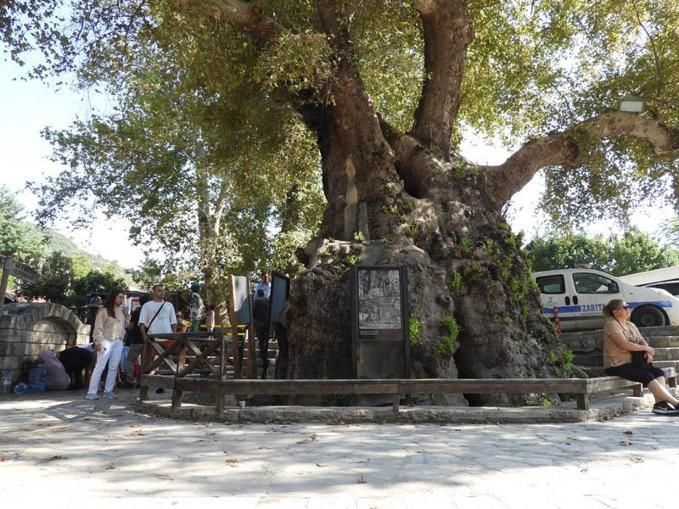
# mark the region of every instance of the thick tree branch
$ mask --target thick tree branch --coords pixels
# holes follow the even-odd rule
[[[551,166],[559,166],[575,168],[584,162],[585,154],[578,145],[578,132],[584,132],[589,136],[602,139],[626,136],[646,140],[657,155],[674,159],[679,158],[679,131],[671,129],[653,119],[632,113],[616,112],[609,112],[580,123],[566,131],[528,142],[501,165],[488,167],[488,196],[499,207],[503,206],[512,196],[523,188],[540,169]]]
[[[385,138],[393,150],[396,157],[396,169],[404,184],[406,191],[413,196],[420,198],[426,196],[431,187],[435,172],[444,170],[443,162],[432,157],[430,152],[416,139],[412,135],[399,133],[389,125],[384,119],[380,118],[380,126]]]
[[[221,20],[225,20],[251,34],[262,43],[268,43],[275,39],[284,30],[279,25],[269,18],[265,17],[259,7],[253,4],[239,0],[178,0],[179,5],[187,12],[209,15]]]
[[[326,155],[331,158],[336,157],[355,168],[355,184],[358,190],[358,201],[372,200],[380,193],[383,186],[372,183],[372,179],[379,179],[393,163],[393,154],[380,128],[379,118],[369,97],[358,69],[348,28],[347,14],[343,12],[340,3],[333,0],[317,0],[316,5],[321,23],[333,52],[335,63],[334,81],[330,84],[333,102],[326,107],[328,133],[335,141],[335,148],[342,146],[342,151]],[[372,151],[365,151],[366,146],[373,147]],[[323,146],[319,145],[323,155]]]
[[[415,115],[415,123],[412,133],[422,144],[433,152],[447,160],[449,155],[451,133],[460,105],[460,89],[464,73],[468,45],[473,38],[473,28],[466,11],[466,0],[415,0],[415,6],[422,18],[424,38],[424,66],[425,76],[422,94]]]

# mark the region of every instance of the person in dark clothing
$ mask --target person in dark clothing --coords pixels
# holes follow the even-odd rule
[[[269,327],[269,308],[270,304],[269,300],[266,296],[264,290],[260,288],[256,293],[256,297],[253,308],[253,319],[255,328],[256,336],[258,340],[260,356],[262,360],[263,368],[262,378],[266,378],[267,371],[268,355]]]
[[[140,330],[139,329],[139,321],[141,310],[144,304],[149,301],[149,295],[144,295],[140,297],[140,306],[133,311],[130,318],[130,322],[127,328],[125,345],[128,346],[127,364],[132,367],[137,363],[144,348],[144,340]],[[140,370],[131,368],[135,378],[137,378]]]
[[[278,354],[275,366],[275,379],[286,379],[288,376],[288,342],[287,333],[289,324],[287,315],[289,308],[289,301],[286,301],[277,317],[272,319],[274,332],[278,343]]]
[[[80,389],[83,385],[83,379],[82,374],[84,370],[92,369],[94,357],[93,352],[85,348],[75,346],[62,351],[58,353],[58,357],[65,369],[71,380],[71,384],[68,389]]]

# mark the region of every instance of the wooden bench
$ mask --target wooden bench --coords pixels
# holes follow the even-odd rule
[[[398,413],[400,400],[406,394],[442,394],[457,393],[462,394],[515,393],[557,393],[574,395],[577,399],[577,409],[586,410],[590,407],[589,395],[612,390],[631,388],[634,396],[642,396],[642,386],[638,383],[611,376],[589,378],[486,379],[378,379],[258,380],[247,379],[233,380],[223,380],[174,376],[170,375],[144,375],[141,386],[169,389],[173,390],[172,409],[180,408],[184,392],[197,392],[216,395],[216,408],[219,415],[223,412],[223,395],[354,395],[377,394],[393,396],[393,410]],[[670,387],[677,387],[675,368],[664,368],[666,378]],[[149,391],[143,391],[140,400],[144,400]]]

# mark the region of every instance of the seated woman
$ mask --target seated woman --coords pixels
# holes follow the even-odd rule
[[[662,369],[651,366],[644,368],[637,367],[632,364],[632,352],[644,352],[647,363],[652,361],[655,351],[643,338],[635,325],[629,321],[630,307],[621,299],[612,299],[603,309],[603,314],[609,317],[603,329],[604,343],[604,364],[605,372],[610,375],[641,383],[650,390],[655,398],[656,402],[653,408],[654,413],[664,415],[679,415],[679,401],[670,392],[665,385],[664,373]]]

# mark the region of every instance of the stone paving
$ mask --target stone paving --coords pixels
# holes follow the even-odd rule
[[[51,508],[91,502],[97,507],[284,507],[308,509],[361,508],[538,508],[677,507],[676,473],[679,469],[679,418],[655,416],[645,409],[610,421],[564,424],[484,425],[393,425],[387,424],[325,425],[321,424],[267,425],[263,424],[241,425],[179,421],[138,414],[133,411],[134,393],[122,391],[122,398],[113,402],[85,402],[80,391],[0,398],[0,507],[18,507],[42,499]]]

